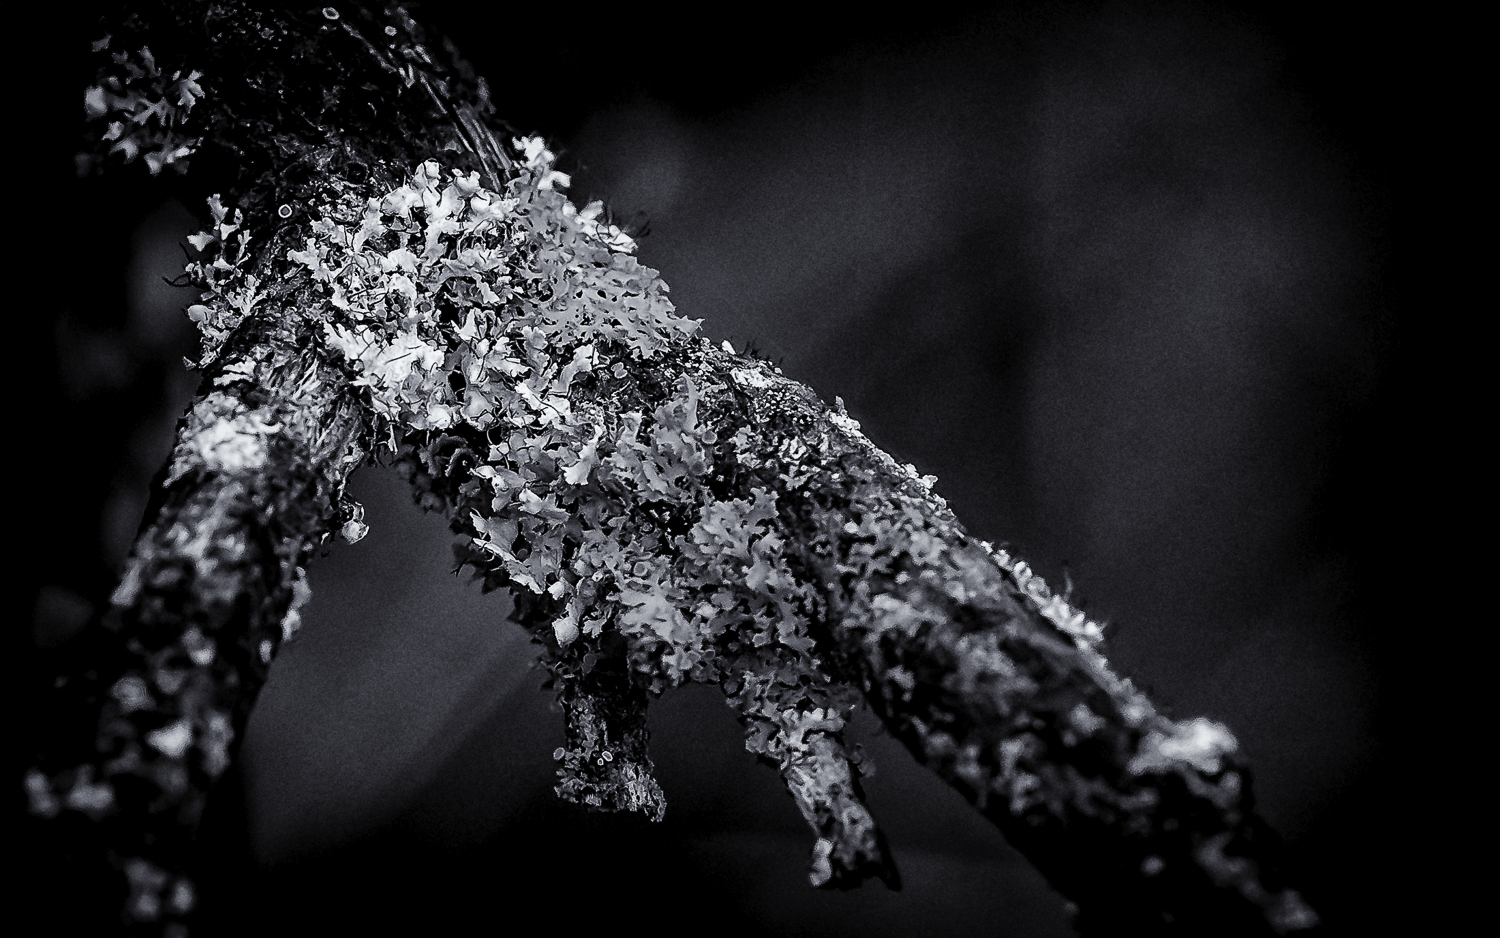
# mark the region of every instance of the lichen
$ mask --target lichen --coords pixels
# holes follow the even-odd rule
[[[127,918],[140,922],[184,916],[195,902],[185,859],[207,787],[224,771],[268,662],[299,625],[308,553],[336,532],[357,541],[367,529],[343,482],[375,440],[395,454],[424,505],[449,511],[467,561],[489,587],[511,587],[567,712],[557,792],[596,808],[663,813],[646,748],[645,701],[685,681],[717,682],[740,717],[749,751],[778,769],[814,837],[809,879],[835,888],[895,872],[859,789],[865,766],[842,738],[861,695],[908,748],[994,820],[1091,921],[1158,927],[1209,910],[1278,930],[1306,927],[1316,919],[1260,860],[1243,768],[1228,732],[1206,721],[1171,722],[1106,665],[1099,628],[1008,553],[970,539],[935,490],[936,481],[874,447],[839,402],[833,410],[772,366],[703,341],[599,202],[578,208],[562,194],[570,182],[538,137],[501,144],[478,117],[491,109],[488,91],[457,58],[430,55],[404,8],[391,6],[295,19],[232,6],[233,15],[176,17],[246,79],[213,98],[203,144],[240,169],[228,206],[215,195],[188,274],[204,296],[187,311],[204,339],[198,363],[214,379],[182,427],[160,515],[144,532],[112,600],[117,656],[103,682],[96,760],[25,781],[33,813],[115,818],[113,854],[130,884]],[[160,69],[128,15],[131,52],[114,52],[85,98],[99,147],[180,170],[193,147],[200,74]],[[246,218],[263,227],[252,255]]]
[[[88,121],[105,125],[99,133],[99,142],[108,144],[108,154],[120,153],[127,164],[141,157],[153,176],[168,166],[185,173],[190,156],[202,142],[201,136],[184,133],[193,106],[206,95],[198,80],[204,76],[197,70],[177,69],[168,74],[161,69],[148,46],[135,49],[114,51],[95,83],[85,90],[84,105]],[[79,155],[79,172],[93,171],[101,160],[94,152]],[[109,50],[113,37],[106,35],[92,45],[95,53]]]
[[[1139,751],[1129,764],[1128,771],[1139,774],[1168,767],[1178,762],[1185,763],[1200,772],[1214,776],[1222,770],[1225,758],[1238,750],[1238,743],[1225,727],[1202,717],[1173,724],[1169,733],[1152,731],[1142,739]]]
[[[743,468],[736,452],[760,444],[716,430],[726,415],[704,413],[705,394],[719,406],[740,382],[760,390],[787,379],[749,361],[732,374],[680,374],[657,406],[642,406],[657,390],[644,388],[645,363],[682,355],[698,324],[676,315],[657,272],[638,263],[631,239],[606,220],[599,202],[578,210],[559,190],[568,183],[539,139],[514,140],[518,170],[502,193],[484,188],[475,173],[448,172],[432,161],[420,165],[401,187],[370,197],[349,185],[334,185],[301,246],[286,253],[322,301],[302,307],[370,402],[380,440],[418,455],[432,472],[454,482],[451,510],[471,544],[467,557],[487,577],[530,594],[557,663],[600,656],[607,632],[624,639],[631,679],[654,694],[687,681],[721,683],[747,728],[747,748],[783,770],[808,821],[835,848],[814,866],[836,865],[814,879],[844,886],[849,870],[890,867],[857,794],[858,769],[843,747],[842,734],[858,693],[835,680],[818,656],[810,629],[821,600],[789,564],[773,489],[752,485],[738,498],[713,492]],[[255,288],[226,249],[244,231],[215,203],[217,228],[194,244],[218,254],[193,269],[208,293],[190,313],[205,331],[205,359],[255,302]],[[575,746],[560,759],[564,796],[597,797],[580,768],[599,759]],[[790,439],[782,455],[791,467],[809,451]],[[214,431],[247,443],[256,434]]]
[[[97,657],[86,671],[64,679],[97,700],[98,725],[83,761],[57,761],[28,774],[28,803],[38,816],[82,815],[105,823],[109,860],[131,884],[125,920],[179,928],[195,902],[189,871],[193,834],[212,784],[226,772],[275,648],[295,632],[309,592],[303,567],[317,544],[358,517],[341,490],[350,471],[365,460],[367,423],[341,372],[321,359],[290,317],[271,315],[242,323],[207,365],[203,392],[179,425],[177,442],[159,492],[162,508],[142,530],[94,638]],[[229,302],[221,292],[209,302]]]
[[[659,818],[664,807],[645,752],[644,697],[690,681],[719,684],[745,729],[747,750],[778,769],[815,837],[809,877],[818,886],[849,886],[872,874],[895,882],[894,868],[860,793],[861,765],[843,739],[862,690],[904,743],[1016,837],[1041,828],[1084,845],[1095,838],[1149,880],[1149,834],[1187,838],[1174,864],[1237,821],[1244,793],[1232,738],[1214,723],[1168,721],[1098,653],[1103,630],[1007,551],[968,538],[927,476],[879,451],[841,407],[831,409],[775,368],[698,339],[696,322],[677,317],[663,284],[596,203],[579,210],[560,191],[566,184],[540,140],[514,140],[516,173],[500,192],[429,160],[396,188],[372,194],[335,179],[303,239],[285,254],[317,301],[298,307],[368,401],[380,438],[406,468],[424,505],[445,507],[467,543],[460,554],[488,584],[516,591],[518,615],[541,644],[568,715],[568,743],[558,751],[559,794],[596,808],[631,809]],[[1223,819],[1183,836],[1160,785],[1215,808]],[[232,322],[244,285],[209,296],[202,322]],[[1285,899],[1236,882],[1239,895],[1262,906]],[[1084,874],[1050,864],[1043,870],[1066,886]],[[1110,841],[1119,826],[1142,840]]]
[[[204,302],[188,306],[187,314],[200,333],[202,349],[198,362],[191,364],[195,367],[205,367],[216,359],[229,335],[248,318],[265,298],[258,276],[246,270],[252,258],[248,250],[251,239],[249,231],[244,227],[244,213],[236,207],[232,215],[223,204],[219,195],[215,194],[206,201],[213,223],[209,229],[190,236],[186,239],[205,256],[185,267],[191,284],[203,291]],[[242,365],[241,371],[228,373],[225,378],[244,373]]]

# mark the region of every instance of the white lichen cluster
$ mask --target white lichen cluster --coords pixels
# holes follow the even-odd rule
[[[1224,757],[1234,754],[1238,749],[1238,742],[1226,727],[1205,718],[1195,718],[1190,720],[1174,723],[1169,733],[1155,732],[1148,733],[1139,750],[1128,766],[1130,773],[1137,774],[1161,770],[1175,763],[1186,763],[1206,775],[1217,775],[1223,767]]]
[[[202,302],[188,307],[187,314],[199,330],[201,337],[201,352],[196,367],[206,366],[217,358],[225,340],[255,309],[265,298],[257,275],[248,272],[250,233],[244,226],[243,212],[236,207],[232,216],[216,193],[206,201],[214,224],[209,229],[187,237],[193,247],[204,254],[203,258],[188,265],[186,271],[193,285],[203,291]]]
[[[429,160],[400,187],[373,196],[336,182],[302,246],[286,252],[309,299],[294,305],[367,397],[380,440],[415,457],[468,534],[472,560],[489,577],[524,593],[553,657],[585,663],[610,631],[624,638],[628,665],[652,693],[689,681],[719,683],[741,715],[749,750],[777,765],[818,839],[811,876],[816,884],[874,861],[875,828],[857,795],[859,770],[841,738],[859,693],[833,678],[808,628],[826,614],[825,601],[791,564],[780,515],[784,498],[853,450],[869,463],[853,472],[852,502],[818,523],[841,553],[837,573],[856,585],[847,611],[872,642],[916,640],[950,604],[965,605],[994,585],[951,567],[950,542],[961,535],[927,477],[881,453],[840,406],[801,430],[764,437],[757,424],[706,415],[744,395],[773,410],[804,391],[764,364],[731,357],[710,367],[695,322],[677,316],[657,273],[637,262],[632,241],[605,219],[599,202],[578,210],[558,189],[568,183],[538,140],[515,140],[520,170],[499,193]],[[1128,724],[1144,729],[1131,773],[1189,773],[1215,801],[1235,796],[1237,779],[1210,783],[1234,749],[1233,737],[1207,720],[1171,725],[1109,670],[1097,652],[1102,630],[1009,553],[983,545],[987,557],[1126,703]],[[1039,776],[1026,768],[1044,757],[1038,739],[1019,733],[988,753],[974,740],[951,738],[935,727],[919,727],[929,752],[983,804],[992,791],[1017,815],[1051,802]],[[206,361],[261,300],[256,281],[244,271],[245,231],[214,199],[215,229],[194,241],[211,255],[192,269],[207,293],[189,312],[203,331]],[[955,682],[1004,690],[1006,712],[1027,713],[1035,687],[987,632],[961,638]],[[195,466],[251,465],[274,426],[233,410],[186,455]],[[1103,718],[1081,704],[1063,715],[1061,731],[1069,747],[1102,731]],[[919,680],[897,663],[880,676],[894,697],[909,700]],[[914,574],[935,592],[912,592]]]
[[[1016,559],[1005,549],[996,549],[987,542],[980,542],[999,567],[1009,575],[1026,597],[1034,603],[1039,613],[1060,630],[1074,637],[1080,644],[1096,648],[1103,640],[1103,629],[1099,624],[1088,619],[1086,614],[1072,606],[1065,598],[1053,592],[1042,577],[1035,574],[1025,562]]]
[[[179,436],[165,484],[169,485],[193,471],[239,475],[252,474],[265,467],[269,459],[269,440],[283,428],[270,408],[247,406],[239,396],[215,390],[198,399],[188,416],[186,429]]]
[[[167,75],[159,67],[150,49],[144,46],[134,51],[121,50],[111,53],[111,69],[85,91],[85,113],[90,120],[105,122],[101,140],[111,143],[108,153],[121,153],[126,163],[142,158],[153,176],[169,165],[179,172],[186,171],[187,158],[201,144],[201,138],[182,132],[189,113],[206,92],[198,83],[202,72],[177,70]],[[107,35],[93,44],[93,52],[107,51],[113,39]],[[87,169],[95,158],[83,155],[81,169]]]
[[[936,507],[946,509],[947,501],[933,490],[938,480],[935,475],[920,474],[913,463],[900,464],[895,459],[875,445],[863,434],[860,423],[847,414],[843,400],[840,396],[836,401],[836,411],[827,414],[828,421],[841,430],[873,460],[898,477],[903,477],[917,485],[921,496]]]
[[[716,680],[720,675],[714,642],[742,618],[748,621],[747,647],[777,644],[803,655],[812,649],[799,604],[807,601],[779,555],[774,494],[759,490],[752,501],[707,498],[702,487],[713,467],[717,435],[697,418],[700,389],[685,377],[671,401],[649,413],[575,412],[570,386],[581,379],[627,381],[624,361],[647,361],[696,331],[697,323],[677,317],[656,272],[637,263],[630,238],[600,219],[600,203],[578,210],[556,188],[562,179],[545,148],[532,139],[515,141],[525,167],[501,194],[481,187],[475,174],[446,175],[434,161],[421,165],[406,184],[342,215],[334,204],[288,258],[304,268],[328,303],[308,313],[323,316],[323,334],[368,392],[387,439],[463,426],[486,434],[489,449],[465,486],[474,543],[515,585],[555,600],[554,638],[561,648],[612,625],[631,637],[659,687],[689,679]],[[221,257],[198,269],[222,273],[218,292],[190,311],[211,342],[253,306],[253,291]],[[647,505],[699,513],[691,534],[672,543],[651,520]],[[222,241],[232,230],[214,204]]]
[[[1102,660],[1100,628],[1005,550],[974,549],[927,477],[873,446],[839,400],[834,413],[767,364],[713,351],[667,299],[667,287],[596,201],[580,210],[561,193],[570,183],[540,138],[522,138],[502,192],[428,160],[393,190],[375,193],[350,180],[320,179],[322,202],[299,247],[252,259],[242,212],[210,198],[211,228],[188,239],[203,256],[187,269],[203,300],[187,309],[203,338],[198,367],[217,362],[231,336],[270,304],[251,262],[272,282],[278,326],[317,345],[307,357],[359,390],[379,441],[422,470],[418,485],[451,510],[482,576],[519,592],[518,608],[546,645],[554,673],[575,679],[570,717],[623,699],[581,685],[602,656],[623,645],[631,694],[697,681],[718,684],[740,714],[749,750],[777,767],[816,838],[810,877],[815,886],[894,874],[859,790],[860,760],[842,739],[860,691],[834,678],[830,653],[922,757],[985,809],[992,795],[1015,819],[1063,821],[1114,811],[1146,824],[1156,796],[1148,787],[1123,796],[1049,747],[1079,748],[1110,734],[1130,733],[1129,776],[1182,775],[1190,792],[1233,814],[1242,802],[1234,736],[1211,720],[1166,721]],[[235,734],[222,671],[270,662],[277,642],[295,634],[310,592],[297,556],[282,556],[279,582],[291,601],[268,631],[237,638],[192,623],[160,646],[132,645],[137,663],[108,687],[97,764],[24,778],[33,814],[107,816],[129,801],[139,779],[154,785],[150,811],[196,817],[209,783],[226,771]],[[222,366],[184,423],[165,483],[192,477],[224,481],[204,523],[161,526],[159,554],[190,566],[202,608],[230,607],[244,595],[234,575],[254,553],[248,535],[229,520],[288,446],[309,382],[268,403],[253,356]],[[202,138],[189,135],[189,114],[205,93],[196,70],[163,71],[148,48],[114,52],[84,104],[110,154],[181,172]],[[659,818],[663,804],[639,733],[639,754],[611,743],[609,713],[600,713],[590,745],[557,751],[564,781],[587,803],[605,804],[582,774],[616,764],[631,803]],[[115,856],[129,884],[128,916],[141,923],[187,914],[197,901],[191,881],[127,851]],[[1293,928],[1316,921],[1293,892],[1269,895],[1223,833],[1200,842],[1193,859],[1221,886],[1234,886]],[[1028,604],[1063,637],[1034,634],[1076,656],[1094,686],[1044,686],[1069,668],[1027,673],[1020,607]],[[124,609],[188,570],[155,570],[135,555],[111,601]],[[342,494],[342,476],[333,484],[340,533],[351,542],[364,535],[363,511]],[[1095,709],[1078,697],[1102,688],[1120,710]],[[834,625],[837,648],[814,641],[813,628]],[[976,611],[986,627],[944,631]],[[1160,876],[1167,861],[1151,854],[1140,869]],[[345,449],[350,466],[366,457],[364,443]]]
[[[458,517],[467,520],[476,561],[552,610],[549,637],[557,655],[614,629],[626,638],[629,664],[654,693],[690,680],[723,684],[748,727],[747,748],[787,768],[811,757],[820,747],[843,759],[840,733],[858,694],[832,680],[816,657],[807,626],[818,600],[788,566],[777,530],[777,493],[757,486],[743,498],[717,498],[709,484],[759,443],[746,437],[723,440],[698,412],[705,395],[725,395],[732,381],[757,385],[773,379],[769,367],[744,367],[732,375],[670,378],[666,402],[643,410],[609,408],[597,402],[633,389],[653,359],[680,352],[698,325],[676,315],[657,272],[638,263],[633,241],[604,219],[600,202],[578,209],[558,189],[567,182],[539,140],[515,140],[520,170],[501,193],[486,189],[474,174],[444,172],[435,161],[420,165],[404,185],[370,199],[347,187],[333,192],[302,246],[288,252],[319,301],[300,305],[300,315],[316,318],[324,341],[367,394],[383,441],[417,441],[434,461],[446,432],[486,441],[460,488]],[[214,201],[215,230],[200,235],[194,246],[219,248],[192,271],[208,292],[190,314],[203,331],[206,361],[258,302],[257,286],[228,246],[246,235]],[[249,446],[258,428],[227,429],[199,457],[212,459],[231,439]],[[808,453],[783,453],[789,466]],[[591,394],[569,393],[589,381]]]

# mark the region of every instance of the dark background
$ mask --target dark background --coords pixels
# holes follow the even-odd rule
[[[1415,106],[1408,76],[1415,37],[1400,24],[1207,5],[1025,5],[836,18],[804,7],[728,7],[699,19],[633,7],[605,15],[531,6],[429,3],[429,15],[490,79],[502,118],[555,140],[578,202],[604,197],[618,221],[650,222],[640,252],[712,338],[756,349],[830,400],[840,394],[873,441],[927,473],[975,535],[1007,544],[1106,623],[1112,661],[1176,717],[1205,715],[1229,725],[1254,763],[1261,810],[1288,841],[1308,897],[1341,935],[1394,924],[1429,897],[1407,839],[1432,822],[1414,803],[1400,629],[1420,615],[1408,524],[1419,512],[1405,430],[1420,376],[1404,220],[1411,178],[1400,141]],[[212,909],[225,929],[394,928],[480,922],[490,931],[538,913],[559,929],[641,920],[660,930],[842,935],[1068,935],[1062,901],[989,826],[862,715],[855,728],[878,767],[866,788],[907,883],[903,891],[814,892],[804,882],[811,839],[775,774],[743,752],[733,716],[712,687],[672,690],[652,708],[653,750],[670,805],[664,825],[585,814],[552,799],[552,752],[563,732],[506,601],[454,576],[445,521],[418,511],[390,472],[372,466],[354,478],[372,533],[313,564],[306,630],[281,653],[209,824]],[[70,177],[77,125],[62,121],[31,164],[46,234],[79,253],[39,312],[46,506],[22,506],[40,549],[26,561],[26,613],[12,634],[23,669],[38,673],[109,594],[196,378],[179,364],[196,346],[172,287],[197,210],[135,164],[98,181]],[[61,77],[38,100],[76,114],[87,18],[49,21]]]

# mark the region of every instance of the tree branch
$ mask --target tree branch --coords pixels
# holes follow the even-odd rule
[[[117,594],[110,655],[94,668],[105,688],[97,751],[81,764],[29,775],[34,810],[97,815],[132,891],[126,917],[144,922],[185,915],[192,905],[189,848],[208,785],[225,769],[277,642],[295,626],[301,564],[333,529],[360,534],[357,512],[341,500],[344,479],[375,445],[397,450],[421,499],[448,511],[479,576],[517,592],[519,620],[543,643],[567,715],[558,794],[594,807],[664,813],[646,749],[646,697],[687,681],[718,683],[740,715],[750,751],[777,767],[815,836],[811,882],[845,888],[873,875],[898,882],[887,848],[861,798],[858,761],[843,745],[843,727],[861,695],[908,749],[982,810],[1079,910],[1078,927],[1088,933],[1279,934],[1313,927],[1317,919],[1282,878],[1276,840],[1253,813],[1248,773],[1227,730],[1203,719],[1172,723],[1103,660],[1097,628],[1006,553],[970,539],[928,481],[875,448],[852,420],[767,364],[701,340],[597,203],[580,210],[558,192],[567,183],[540,139],[501,145],[488,122],[489,92],[450,48],[439,54],[400,4],[299,15],[180,1],[121,19],[90,101],[102,143],[88,164],[150,151],[153,171],[193,164],[230,194],[210,201],[213,225],[193,242],[208,255],[193,268],[206,299],[189,311],[204,333],[208,383],[182,428],[165,487]]]
[[[192,841],[209,788],[235,758],[250,711],[277,647],[298,627],[298,608],[308,595],[303,569],[314,551],[339,524],[340,502],[347,474],[366,459],[368,422],[342,374],[309,348],[306,332],[288,327],[290,318],[273,309],[244,323],[205,378],[205,391],[179,426],[178,440],[148,523],[144,525],[85,665],[66,690],[94,702],[98,731],[84,753],[62,748],[31,771],[27,780],[33,813],[54,816],[65,810],[95,818],[111,862],[128,879],[127,919],[149,922],[185,918],[197,904],[191,869]]]

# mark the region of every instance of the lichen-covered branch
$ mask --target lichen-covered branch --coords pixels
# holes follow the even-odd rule
[[[655,692],[689,680],[719,683],[743,716],[749,749],[778,766],[819,840],[811,876],[818,884],[845,884],[890,869],[839,738],[857,686],[908,747],[991,815],[1077,905],[1085,928],[1278,933],[1310,926],[1316,918],[1278,878],[1273,846],[1251,812],[1246,777],[1228,730],[1204,720],[1172,723],[1107,667],[1098,650],[1100,631],[1013,558],[970,540],[926,480],[877,450],[850,419],[765,364],[708,344],[672,314],[655,273],[636,265],[627,242],[556,192],[545,149],[521,140],[528,164],[501,199],[431,165],[359,217],[329,222],[327,266],[360,267],[337,247],[389,221],[445,262],[413,267],[416,294],[455,306],[422,340],[452,350],[444,366],[464,379],[388,386],[377,407],[405,425],[416,484],[448,507],[473,544],[469,559],[491,582],[519,589],[554,656],[597,656],[623,636],[632,668]],[[414,340],[363,330],[340,340],[353,360],[379,362],[379,349]],[[484,288],[447,291],[457,272],[499,271]]]
[[[47,816],[70,810],[97,819],[110,860],[128,879],[127,920],[169,923],[189,915],[197,895],[190,875],[192,840],[209,788],[230,764],[276,648],[299,627],[299,606],[308,598],[304,568],[313,552],[340,523],[340,505],[346,475],[366,458],[368,423],[343,374],[309,346],[308,337],[272,306],[240,329],[205,378],[205,391],[186,416],[150,522],[142,529],[84,673],[74,677],[73,693],[94,696],[99,714],[93,745],[69,764],[64,752],[27,773],[32,812]]]
[[[565,715],[566,744],[555,751],[559,777],[556,794],[566,800],[604,811],[636,810],[652,820],[662,820],[667,805],[648,754],[647,694],[621,654],[601,656],[589,650],[581,654],[553,657],[548,661]]]
[[[184,138],[169,151],[233,177],[193,244],[206,255],[192,270],[204,297],[188,311],[203,333],[211,383],[186,423],[164,492],[119,593],[119,632],[130,663],[113,678],[98,759],[67,775],[35,775],[39,810],[115,811],[138,826],[146,868],[124,859],[137,920],[151,901],[183,909],[185,853],[207,784],[221,770],[293,605],[305,552],[336,527],[360,534],[359,513],[339,499],[344,476],[374,446],[396,455],[424,504],[448,511],[478,577],[517,593],[517,619],[542,645],[566,714],[557,793],[590,807],[664,815],[647,748],[646,701],[688,680],[718,684],[742,720],[748,750],[777,769],[814,836],[809,880],[833,888],[898,875],[860,792],[860,757],[845,746],[844,726],[862,698],[912,753],[975,803],[1079,907],[1078,926],[1088,933],[1277,934],[1312,928],[1317,919],[1281,877],[1275,840],[1253,813],[1247,775],[1229,731],[1204,719],[1173,723],[1104,662],[1098,629],[1007,553],[970,539],[931,484],[872,445],[855,422],[767,364],[701,338],[599,203],[575,207],[542,139],[500,139],[488,122],[489,92],[450,49],[436,54],[402,7],[325,9],[316,17],[179,2],[122,21],[124,59],[112,52],[89,113],[138,112],[130,83],[195,74],[161,127]],[[157,44],[150,70],[138,64],[147,32]],[[165,668],[188,676],[166,691]],[[170,841],[170,863],[149,852]],[[151,781],[126,793],[123,776]]]
[[[189,240],[203,255],[188,271],[204,295],[188,312],[203,334],[203,390],[182,424],[110,611],[74,643],[76,664],[60,681],[58,707],[89,716],[75,738],[52,739],[24,776],[32,814],[58,819],[59,837],[78,837],[69,853],[97,855],[121,876],[122,924],[169,934],[181,932],[198,899],[192,868],[193,842],[208,791],[234,758],[247,718],[277,647],[296,630],[308,591],[303,570],[312,552],[336,531],[353,540],[363,534],[362,509],[342,496],[346,477],[368,457],[374,420],[366,397],[321,333],[327,305],[291,258],[305,199],[340,171],[348,186],[386,187],[415,156],[445,153],[498,179],[509,168],[492,135],[475,116],[488,108],[485,87],[445,54],[426,55],[418,28],[400,7],[360,14],[360,28],[316,12],[313,19],[236,4],[140,3],[103,23],[93,47],[100,62],[97,81],[83,93],[90,134],[78,166],[83,173],[142,157],[151,173],[195,167],[182,193],[210,196],[207,228]],[[423,73],[403,60],[421,51]],[[87,834],[73,820],[91,820]]]

